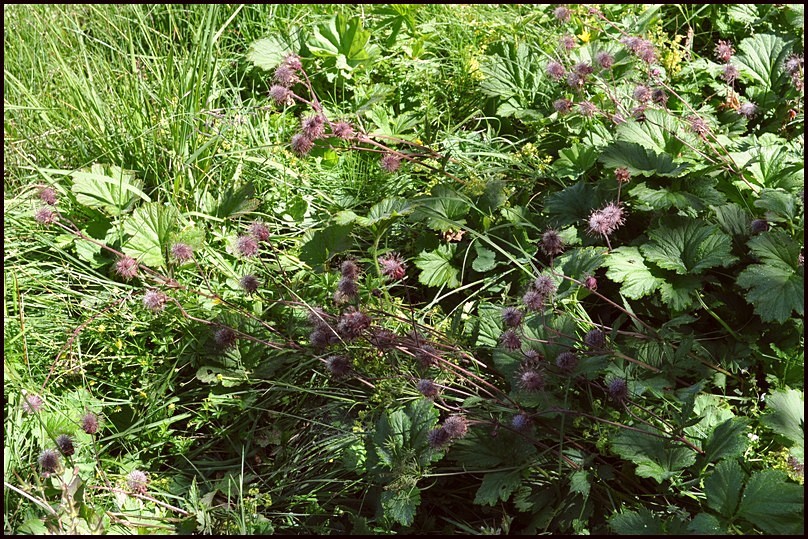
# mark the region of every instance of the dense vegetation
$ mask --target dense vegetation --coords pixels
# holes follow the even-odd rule
[[[525,533],[803,534],[804,443],[804,122],[803,7],[799,5],[203,5],[5,5],[4,11],[4,533],[476,534]]]

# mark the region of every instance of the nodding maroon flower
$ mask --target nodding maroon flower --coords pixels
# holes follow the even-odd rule
[[[803,67],[804,63],[804,57],[796,55],[790,55],[784,62],[784,68],[786,72],[790,75],[798,74]]]
[[[593,291],[597,290],[598,286],[598,283],[596,278],[595,277],[590,275],[591,276],[587,276],[584,282],[585,287]]]
[[[138,272],[138,264],[135,259],[126,255],[122,255],[117,261],[114,266],[114,270],[122,279],[128,280],[137,276]]]
[[[632,109],[631,113],[633,118],[637,120],[638,122],[642,122],[646,120],[645,112],[647,107],[646,104],[641,104],[636,107]]]
[[[619,167],[615,169],[615,176],[618,182],[623,183],[628,183],[631,179],[631,174],[629,170],[625,167]]]
[[[634,99],[638,101],[643,103],[648,102],[651,98],[651,92],[648,87],[643,85],[639,85],[635,87],[632,95]]]
[[[569,87],[574,90],[581,90],[584,85],[585,79],[576,73],[575,72],[571,72],[566,75],[566,82]]]
[[[565,98],[560,98],[562,99],[555,100],[553,104],[554,109],[560,114],[565,114],[570,112],[572,105],[572,101]]]
[[[563,78],[566,73],[566,71],[562,64],[556,61],[550,61],[547,65],[546,70],[547,74],[555,81],[559,81]]]
[[[523,313],[519,309],[515,307],[505,307],[502,311],[501,315],[504,322],[506,326],[511,328],[519,326],[521,322],[523,317]]]
[[[561,36],[559,40],[559,44],[564,51],[569,51],[576,47],[576,43],[574,37],[571,35],[568,34]]]
[[[578,109],[581,114],[586,117],[591,117],[599,111],[596,105],[589,101],[584,101],[579,103],[578,104]]]
[[[43,187],[45,188],[41,188],[38,194],[39,199],[44,203],[48,205],[56,205],[57,201],[56,191],[52,188],[48,187]]]
[[[335,344],[339,341],[338,337],[330,327],[318,327],[311,332],[309,338],[310,343],[315,349],[320,350],[324,349],[333,344]]]
[[[140,494],[145,494],[147,490],[148,478],[147,474],[139,470],[134,469],[127,476],[126,482],[128,487],[132,492]]]
[[[283,64],[287,66],[295,71],[299,71],[303,69],[301,58],[297,54],[291,53],[286,55],[283,60]]]
[[[22,398],[21,409],[27,414],[33,414],[38,413],[41,409],[43,405],[43,399],[38,395],[30,393],[23,393]]]
[[[288,88],[298,81],[299,79],[294,69],[285,63],[281,63],[275,70],[273,77],[273,80],[277,85]]]
[[[430,447],[434,449],[439,449],[443,446],[447,444],[451,439],[449,435],[443,427],[439,427],[441,428],[436,428],[430,431],[427,436],[427,440]]]
[[[437,349],[429,343],[424,343],[413,349],[414,355],[420,366],[425,369],[439,364],[440,355]]]
[[[596,62],[600,65],[601,68],[606,69],[610,69],[614,63],[614,59],[612,55],[606,52],[598,52],[595,57]]]
[[[294,105],[294,94],[288,87],[278,84],[270,86],[269,97],[279,105],[290,106]]]
[[[617,403],[621,403],[628,397],[628,390],[626,381],[624,379],[616,378],[608,382],[606,390],[610,398]]]
[[[355,129],[347,122],[342,121],[331,124],[331,127],[333,135],[346,140],[352,139],[355,135]]]
[[[665,91],[661,88],[657,88],[652,91],[651,98],[653,102],[660,105],[665,106],[668,100],[668,96]]]
[[[171,248],[171,254],[174,259],[179,263],[183,263],[192,259],[193,255],[193,250],[189,245],[182,243],[174,243]]]
[[[250,274],[246,274],[240,279],[239,283],[240,287],[244,290],[249,294],[255,293],[258,289],[260,285],[258,278],[254,275]]]
[[[81,419],[81,427],[84,432],[91,435],[98,433],[99,425],[98,417],[93,412],[87,412]]]
[[[387,329],[381,328],[375,328],[368,340],[371,344],[384,351],[392,349],[396,343],[397,337],[395,333]]]
[[[608,237],[625,222],[624,212],[620,205],[613,203],[609,203],[602,209],[593,211],[589,218],[589,229],[591,233],[603,235]]]
[[[802,92],[804,87],[804,80],[802,75],[799,71],[791,74],[791,81],[795,88],[798,92]]]
[[[335,292],[334,298],[337,303],[343,303],[348,302],[356,298],[358,294],[358,286],[357,282],[350,278],[346,277],[342,277],[339,282],[337,289]]]
[[[570,20],[571,11],[564,5],[560,5],[553,10],[553,14],[558,21],[565,23]]]
[[[325,363],[327,370],[335,377],[342,377],[349,373],[351,366],[350,361],[346,356],[340,355],[332,355],[326,358]]]
[[[657,59],[657,57],[655,48],[651,42],[645,40],[641,40],[641,44],[635,52],[636,55],[644,62],[648,64],[654,63]]]
[[[501,344],[505,349],[513,351],[521,348],[521,340],[517,333],[516,333],[514,329],[508,329],[502,333],[499,340]]]
[[[563,252],[564,248],[564,243],[558,231],[551,228],[544,232],[541,239],[540,245],[545,254],[549,256],[554,256]]]
[[[523,413],[518,413],[512,418],[511,425],[515,430],[519,431],[523,431],[529,428],[532,422],[531,418],[527,414]]]
[[[37,210],[34,215],[35,220],[39,223],[45,225],[50,225],[57,221],[58,221],[58,214],[53,210],[49,207],[45,206]]]
[[[741,104],[737,112],[741,115],[749,119],[756,115],[758,108],[756,104],[748,101]]]
[[[248,233],[255,238],[258,242],[266,242],[270,237],[270,232],[268,227],[262,222],[258,221],[253,221],[250,225],[248,229]]]
[[[352,309],[343,313],[337,325],[337,331],[344,339],[349,340],[359,337],[363,331],[370,327],[371,323],[370,317],[366,314],[360,311]]]
[[[235,345],[237,340],[237,336],[234,330],[228,327],[220,327],[213,333],[213,341],[217,349],[221,351],[227,350]]]
[[[692,115],[687,118],[691,130],[698,135],[703,138],[709,133],[709,128],[707,124],[701,117]]]
[[[729,62],[735,51],[730,41],[719,40],[716,45],[714,50],[716,56],[720,61],[725,63]]]
[[[60,456],[58,452],[52,449],[45,449],[40,454],[38,458],[38,463],[43,472],[48,473],[55,472],[60,464]]]
[[[314,114],[305,118],[301,122],[301,132],[312,141],[321,138],[324,134],[324,130],[325,118],[320,114]]]
[[[585,81],[586,77],[594,72],[594,68],[590,63],[584,62],[579,62],[574,65],[572,69],[577,74]]]
[[[528,368],[521,371],[518,375],[517,385],[522,390],[531,392],[534,391],[541,391],[545,386],[545,381],[541,372],[532,368]]]
[[[537,350],[533,349],[527,349],[523,354],[525,358],[524,361],[526,364],[533,365],[537,365],[545,360],[543,354]]]
[[[461,438],[465,436],[468,430],[468,422],[465,417],[458,415],[449,416],[444,422],[443,428],[449,436],[451,438]]]
[[[315,328],[322,328],[320,327],[329,328],[328,320],[330,316],[322,308],[316,307],[310,310],[307,315],[308,322]]]
[[[641,38],[634,36],[627,36],[620,39],[620,43],[624,45],[632,52],[636,53],[640,46],[641,46],[642,40]]]
[[[595,328],[587,332],[584,336],[583,340],[585,345],[592,349],[597,350],[601,350],[605,347],[606,343],[606,337],[604,333],[599,329]]]
[[[290,143],[291,147],[295,154],[302,156],[308,154],[312,150],[314,146],[314,142],[303,133],[298,133],[293,136]]]
[[[578,363],[578,359],[574,352],[567,351],[559,354],[556,358],[556,366],[560,369],[565,372],[570,372],[574,370]]]
[[[242,235],[237,238],[236,243],[236,249],[239,255],[246,257],[253,257],[257,255],[259,251],[259,245],[257,240],[252,235]]]
[[[392,173],[396,171],[400,168],[401,162],[401,158],[397,155],[393,153],[385,153],[382,157],[380,161],[380,167],[387,172]]]
[[[150,289],[145,292],[143,299],[143,304],[149,311],[158,312],[164,310],[168,297],[161,291],[154,289]]]
[[[724,66],[723,71],[720,77],[730,85],[734,84],[739,74],[739,70],[733,65],[728,63]]]
[[[753,234],[759,234],[765,232],[769,230],[769,226],[768,222],[764,219],[754,219],[750,224],[750,229]]]
[[[388,279],[394,281],[403,279],[406,274],[406,265],[401,255],[395,252],[390,252],[378,258],[379,263],[382,275]]]
[[[549,297],[556,292],[557,287],[555,283],[552,278],[546,275],[539,275],[534,281],[533,288],[545,297]]]
[[[418,382],[416,387],[421,394],[430,399],[436,397],[439,393],[439,388],[432,380],[428,379],[420,379]]]
[[[527,309],[531,311],[539,311],[543,309],[546,297],[542,294],[534,289],[529,289],[523,296],[522,301]]]
[[[66,456],[72,456],[75,452],[72,439],[69,435],[65,434],[61,434],[56,437],[56,443],[58,447],[62,454]]]
[[[358,265],[352,260],[344,260],[340,266],[340,271],[343,278],[354,280],[358,278],[360,270]]]

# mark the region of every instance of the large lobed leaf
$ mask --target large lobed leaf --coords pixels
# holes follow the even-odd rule
[[[651,273],[638,247],[622,246],[609,253],[604,264],[608,267],[607,277],[617,283],[622,283],[621,293],[631,299],[637,299],[651,294],[661,286],[665,281]]]
[[[698,275],[710,268],[729,265],[737,259],[731,255],[731,238],[714,225],[709,225],[696,220],[679,217],[671,217],[660,221],[657,226],[649,231],[650,243],[643,245],[640,249],[645,258],[662,268],[675,271],[678,275]]]
[[[456,248],[456,243],[440,245],[435,251],[423,251],[416,258],[414,262],[415,266],[421,270],[418,281],[425,285],[437,287],[446,285],[449,288],[455,288],[460,286],[459,275],[459,269],[453,265],[452,261]]]

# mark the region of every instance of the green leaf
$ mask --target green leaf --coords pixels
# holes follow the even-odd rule
[[[571,277],[581,280],[588,275],[594,275],[595,271],[603,265],[607,255],[607,249],[602,247],[597,247],[588,246],[573,249],[564,253],[558,257],[558,261],[562,268],[565,275]]]
[[[643,257],[637,247],[621,246],[609,253],[604,263],[608,268],[606,276],[617,283],[622,283],[620,293],[631,299],[638,299],[652,293],[660,287],[665,281],[661,278],[654,276],[646,265]]]
[[[513,469],[515,470],[491,472],[485,474],[482,483],[476,493],[474,500],[474,504],[495,506],[499,501],[506,502],[522,482],[522,469]]]
[[[661,299],[674,311],[679,312],[688,309],[695,303],[698,291],[702,289],[704,285],[702,279],[694,275],[678,275],[670,277],[659,285],[659,291]]]
[[[636,472],[639,477],[650,477],[660,483],[672,477],[679,475],[682,470],[695,462],[696,454],[691,448],[675,445],[669,440],[641,432],[635,431],[623,431],[612,441],[612,450],[623,458],[634,462],[637,466]]]
[[[767,412],[762,418],[762,423],[776,432],[792,441],[799,448],[804,450],[804,392],[789,388],[774,390],[766,399],[766,406]]]
[[[645,113],[645,120],[640,122],[632,118],[619,125],[617,129],[617,139],[629,143],[635,143],[656,154],[666,154],[675,158],[679,156],[687,147],[688,141],[692,147],[696,141],[695,136],[690,135],[684,127],[684,122],[677,116],[666,110],[648,109]],[[682,133],[687,133],[683,138]]]
[[[392,198],[386,198],[373,205],[368,212],[367,217],[358,217],[357,222],[360,226],[367,227],[380,223],[395,219],[410,213],[411,209],[407,200],[402,198],[394,197]]]
[[[765,321],[785,322],[793,311],[802,316],[804,309],[804,277],[803,268],[798,265],[799,245],[784,232],[779,229],[755,236],[747,244],[752,252],[763,263],[750,265],[739,274],[737,281],[738,286],[749,290],[746,296],[747,301],[753,305],[756,313]]]
[[[761,191],[758,199],[754,201],[754,206],[767,210],[767,220],[775,222],[790,222],[796,219],[799,212],[798,206],[797,197],[781,189],[770,189],[766,188]]]
[[[776,88],[785,82],[786,76],[783,64],[790,51],[790,44],[777,36],[769,34],[757,34],[752,37],[744,39],[738,44],[738,53],[733,59],[733,63],[738,67],[742,74],[751,78],[755,84],[767,89]]]
[[[750,478],[744,491],[738,512],[738,516],[746,519],[765,532],[771,534],[803,535],[804,525],[804,492],[802,486],[786,481],[787,475],[779,470],[763,470],[757,472]]]
[[[705,453],[705,459],[709,462],[717,462],[724,459],[741,457],[748,446],[749,440],[745,433],[749,420],[745,418],[732,418],[725,421],[714,429],[703,445],[703,449]]]
[[[403,526],[409,526],[413,523],[416,511],[421,501],[420,490],[416,487],[410,487],[397,490],[383,492],[381,496],[381,501],[385,516],[394,520]]]
[[[740,205],[733,203],[717,206],[710,206],[715,213],[716,219],[723,231],[734,236],[747,236],[749,229],[750,219],[748,213]]]
[[[273,36],[255,41],[250,45],[246,56],[247,60],[257,67],[267,71],[275,69],[281,63],[285,56],[293,52],[287,44],[278,37]]]
[[[691,534],[698,535],[726,535],[726,530],[715,516],[707,513],[698,513],[688,525],[687,529]]]
[[[136,259],[142,264],[155,268],[165,267],[165,256],[170,246],[171,235],[178,219],[178,212],[172,207],[155,202],[142,205],[135,210],[124,222],[124,232],[132,236],[122,247],[123,252]]]
[[[582,181],[546,197],[544,209],[557,226],[567,226],[588,218],[592,208],[597,204],[594,188],[590,183]]]
[[[530,462],[536,455],[536,450],[533,445],[524,443],[524,438],[510,431],[501,429],[496,437],[492,437],[486,429],[470,429],[467,436],[454,442],[449,455],[454,461],[470,470],[487,470],[502,467],[519,467]]]
[[[477,256],[472,263],[472,269],[478,272],[486,272],[495,268],[497,264],[496,261],[496,253],[493,251],[484,247],[478,242],[474,245]]]
[[[597,161],[598,155],[597,151],[591,146],[580,144],[574,144],[570,147],[559,151],[559,157],[552,165],[555,173],[558,178],[567,178],[576,179],[594,166]]]
[[[429,227],[442,232],[457,228],[466,222],[463,217],[468,213],[470,206],[468,201],[449,187],[437,185],[433,188],[430,195],[417,199],[415,212],[412,218],[426,220]]]
[[[482,346],[493,347],[498,345],[498,338],[502,331],[501,326],[501,317],[502,307],[492,303],[480,303],[477,310],[477,317],[479,321],[477,335],[476,346]]]
[[[570,493],[579,493],[586,499],[589,495],[591,487],[589,472],[585,470],[578,470],[571,475],[570,480]]]
[[[323,229],[316,231],[309,236],[307,241],[302,245],[299,256],[301,260],[313,267],[321,266],[333,255],[346,251],[353,245],[350,236],[352,225],[331,225]]]
[[[328,67],[336,68],[343,77],[347,78],[351,77],[350,71],[362,64],[368,64],[378,55],[379,51],[378,47],[369,43],[371,33],[363,28],[362,19],[358,16],[349,18],[342,14],[338,14],[325,23],[315,27],[307,43],[310,52],[315,56],[328,59]]]
[[[663,527],[665,522],[658,518],[646,508],[642,507],[637,511],[631,510],[613,514],[609,519],[609,525],[616,534],[623,535],[661,535],[665,533]]]
[[[72,191],[78,202],[87,206],[102,209],[111,215],[116,216],[132,209],[137,198],[150,202],[150,198],[141,191],[143,185],[142,181],[135,179],[135,173],[116,166],[106,166],[94,163],[89,171],[75,171],[68,173],[73,179]],[[57,173],[66,171],[49,170],[48,172]]]
[[[500,104],[496,114],[505,117],[513,116],[521,111],[537,108],[539,99],[543,98],[542,102],[549,103],[550,97],[543,91],[546,83],[542,62],[538,55],[523,42],[516,46],[503,42],[491,45],[492,54],[487,55],[480,61],[480,70],[484,77],[481,83],[481,89],[486,95],[499,98]]]
[[[257,199],[252,198],[255,191],[253,184],[249,182],[241,185],[230,185],[223,191],[215,202],[215,207],[212,213],[216,216],[222,219],[236,217],[252,212],[257,208],[259,203]]]
[[[611,168],[626,167],[633,176],[652,176],[677,177],[683,175],[688,167],[686,164],[675,164],[670,154],[659,154],[636,143],[631,143],[623,141],[617,141],[610,144],[601,154],[599,159],[606,167]]]
[[[661,220],[656,227],[649,231],[650,242],[641,246],[640,250],[646,259],[665,269],[672,270],[681,275],[698,275],[711,268],[718,266],[727,266],[737,259],[731,255],[731,238],[719,230],[717,226],[686,218],[676,216]]]
[[[706,497],[706,502],[709,507],[727,518],[732,518],[737,511],[746,477],[745,473],[737,461],[733,460],[725,460],[716,465],[714,472],[704,481],[704,490]]]
[[[425,285],[430,286],[439,287],[444,285],[450,288],[456,288],[460,286],[459,275],[459,269],[452,264],[453,259],[456,248],[456,244],[455,243],[440,245],[435,251],[422,251],[416,258],[414,262],[415,266],[421,270],[419,277],[419,282]]]

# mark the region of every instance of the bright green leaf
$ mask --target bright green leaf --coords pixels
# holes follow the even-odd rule
[[[703,445],[703,449],[705,453],[705,459],[709,462],[717,462],[723,459],[741,457],[745,451],[749,443],[749,439],[746,435],[746,428],[749,424],[749,420],[745,418],[730,418],[725,421],[715,428]]]
[[[804,392],[793,389],[779,389],[772,392],[766,399],[766,406],[767,412],[762,418],[763,424],[790,440],[800,448],[804,450]]]
[[[660,287],[665,281],[661,278],[654,276],[646,265],[643,257],[637,247],[622,246],[615,249],[609,253],[604,263],[608,268],[607,277],[617,283],[622,283],[621,293],[631,299],[638,299],[652,293]]]
[[[787,477],[785,473],[779,470],[762,470],[752,475],[745,488],[738,512],[738,516],[743,517],[765,532],[771,534],[803,535],[804,523],[804,492],[802,486],[786,481]]]
[[[638,144],[621,141],[616,141],[603,150],[599,159],[607,168],[625,167],[635,176],[652,176],[675,177],[683,175],[688,167],[686,164],[675,164],[670,154],[659,154]]]
[[[422,251],[416,258],[414,262],[415,266],[421,270],[419,277],[419,282],[428,286],[440,287],[445,285],[449,288],[456,288],[460,286],[459,275],[459,269],[452,264],[453,259],[456,248],[456,244],[452,243],[440,245],[435,251]]]
[[[251,44],[247,53],[247,60],[260,69],[268,71],[276,68],[287,55],[293,52],[284,41],[277,37],[273,36],[255,41]]]
[[[645,258],[662,268],[672,270],[681,275],[698,275],[711,268],[719,266],[727,266],[737,259],[730,254],[731,248],[731,238],[719,230],[717,226],[686,218],[676,216],[663,220],[648,233],[650,242],[642,245],[640,249]]]
[[[519,469],[505,471],[489,472],[484,475],[482,483],[477,491],[474,500],[474,504],[495,506],[499,501],[506,502],[517,488],[520,486],[522,479],[522,470]]]
[[[116,166],[106,166],[94,163],[89,171],[75,171],[68,173],[73,179],[72,191],[78,202],[87,206],[102,209],[111,215],[117,216],[131,209],[138,198],[150,203],[150,198],[141,191],[143,183],[135,178],[135,173]],[[50,170],[47,172],[56,173],[62,171]]]
[[[124,232],[132,237],[122,246],[123,252],[136,259],[142,264],[155,268],[165,266],[165,257],[170,247],[171,234],[175,227],[178,219],[178,213],[174,208],[158,203],[148,203],[137,208],[124,222]]]
[[[472,264],[473,269],[478,272],[486,272],[491,270],[497,265],[496,260],[496,253],[493,251],[484,247],[479,243],[475,243],[475,250],[477,255]]]

